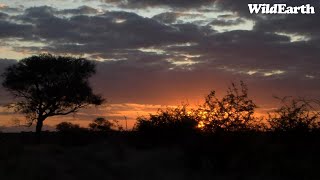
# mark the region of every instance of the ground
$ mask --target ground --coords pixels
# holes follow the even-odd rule
[[[316,136],[288,137],[263,135],[217,136],[211,137],[189,136],[171,137],[163,136],[141,137],[133,133],[86,134],[76,133],[70,134],[44,133],[40,141],[31,133],[21,133],[17,134],[0,134],[1,143],[0,156],[0,180],[28,180],[81,179],[112,179],[163,180],[213,179],[273,179],[319,179],[320,156],[319,152],[320,142]]]

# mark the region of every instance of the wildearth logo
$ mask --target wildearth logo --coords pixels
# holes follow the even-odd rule
[[[298,6],[287,6],[287,4],[272,4],[274,5],[266,4],[248,4],[249,10],[250,13],[253,14],[276,14],[315,14],[315,8],[309,4]]]

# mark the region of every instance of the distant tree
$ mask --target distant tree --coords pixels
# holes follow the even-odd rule
[[[93,122],[89,124],[89,129],[92,131],[111,131],[113,126],[115,125],[111,122],[102,117],[97,117],[99,118],[96,118]]]
[[[209,95],[205,99],[204,105],[200,106],[195,112],[199,122],[199,126],[206,132],[224,132],[243,131],[251,129],[256,121],[256,119],[253,115],[255,110],[257,107],[255,103],[248,96],[248,90],[246,85],[242,81],[239,89],[233,82],[231,87],[228,88],[227,93],[222,99],[218,99],[215,91],[211,91]]]
[[[69,122],[62,122],[56,125],[56,130],[59,132],[75,132],[85,130],[85,128],[81,128],[79,124],[73,124]]]
[[[113,120],[112,125],[113,123],[113,127],[114,127],[119,131],[127,131],[128,130],[126,126],[126,129],[124,129],[123,125],[120,124],[119,120]],[[127,120],[126,118],[125,120]]]
[[[273,112],[269,113],[268,121],[270,125],[271,130],[277,132],[309,132],[316,128],[319,128],[319,111],[314,107],[318,104],[313,101],[309,100],[301,99],[295,99],[291,97],[286,97],[282,98],[277,98],[282,102],[282,106],[277,109]]]
[[[68,56],[56,56],[49,54],[40,54],[42,55],[33,56],[23,59],[17,63],[7,68],[3,75],[4,80],[2,84],[4,88],[10,92],[16,99],[16,101],[8,106],[18,112],[25,114],[29,127],[36,121],[36,131],[38,135],[40,133],[44,122],[48,117],[62,115],[66,115],[77,112],[80,109],[92,105],[99,105],[103,103],[102,97],[93,93],[88,80],[96,71],[94,63],[83,58],[76,58]]]

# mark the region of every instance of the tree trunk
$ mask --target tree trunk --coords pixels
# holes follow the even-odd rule
[[[36,137],[35,136],[36,143],[41,144],[41,132],[43,124],[44,119],[40,118],[38,118],[36,126],[36,135],[35,133]]]
[[[37,121],[36,128],[36,134],[39,135],[40,135],[42,129],[43,123],[43,121],[40,117]]]

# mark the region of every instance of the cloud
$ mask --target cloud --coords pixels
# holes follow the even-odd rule
[[[183,12],[166,12],[158,14],[152,17],[152,19],[154,19],[160,22],[160,23],[169,24],[182,24],[186,21],[187,21],[191,22],[193,18],[194,19],[195,19],[199,17],[206,18],[200,13],[191,13],[185,12],[181,11]],[[193,22],[195,22],[194,20]]]
[[[110,3],[120,6],[118,7],[131,8],[139,8],[158,7],[163,7],[176,8],[191,9],[198,8],[200,7],[213,5],[213,4],[215,0],[196,0],[198,1],[190,0],[122,0],[118,1],[112,0],[101,0],[106,3]]]
[[[286,4],[292,6],[297,6],[306,4],[310,4],[315,6],[319,6],[319,1],[315,0],[270,0],[266,2],[265,0],[244,0],[240,1],[226,0],[216,0],[215,4],[219,10],[224,11],[231,11],[241,16],[245,16],[251,18],[259,18],[262,16],[258,15],[251,15],[248,9],[248,4],[266,4],[264,3],[273,4]],[[268,18],[273,18],[279,16],[277,15],[272,15]]]
[[[5,13],[0,12],[0,19],[5,19],[9,17],[9,15]]]
[[[249,13],[248,7],[248,3],[267,3],[262,0],[247,0],[241,1],[223,0],[219,0],[215,3],[220,11],[230,11],[236,14],[241,17],[249,19],[253,19],[255,21],[255,25],[254,29],[256,30],[270,32],[283,32],[297,34],[304,34],[314,36],[318,36],[313,38],[318,38],[320,30],[320,24],[318,20],[320,15],[319,13],[312,15],[305,15],[301,14],[295,15],[254,15]],[[306,4],[310,4],[316,7],[315,8],[319,7],[319,1],[315,0],[273,0],[267,2],[271,4],[278,3],[286,4],[289,6],[298,6]]]
[[[68,14],[79,15],[83,14],[81,15],[86,14],[96,14],[100,13],[99,10],[96,9],[89,6],[83,5],[85,6],[80,6],[79,8],[75,9],[65,9],[58,12],[60,14]]]
[[[48,6],[43,6],[39,7],[31,7],[26,9],[24,13],[25,20],[39,19],[44,18],[52,17],[56,11],[56,9],[52,7]]]
[[[153,20],[154,19],[166,24],[170,24],[175,23],[180,15],[180,13],[176,13],[166,12],[164,13],[163,13],[153,16]]]
[[[207,32],[213,31],[208,28],[199,26],[192,24],[176,24],[172,26],[163,24],[153,19],[145,18],[134,13],[122,12],[107,12],[103,14],[92,16],[81,15],[73,16],[69,18],[56,16],[57,11],[47,6],[32,8],[26,9],[26,12],[22,15],[15,17],[17,21],[22,21],[28,24],[32,24],[33,29],[30,34],[35,40],[40,39],[45,39],[48,43],[48,47],[41,47],[39,51],[49,51],[59,53],[76,53],[99,54],[108,51],[108,55],[117,49],[125,51],[132,49],[137,49],[142,47],[159,46],[164,46],[179,43],[185,43],[195,41],[199,38],[202,38]]]
[[[319,66],[311,65],[313,66],[305,65],[305,55],[309,54],[309,62],[315,62],[315,57],[319,55],[315,52],[316,46],[312,44],[306,44],[302,42],[292,43],[289,36],[266,32],[257,28],[252,31],[237,30],[219,33],[215,31],[208,26],[200,26],[192,23],[178,24],[164,24],[153,19],[159,19],[161,15],[152,19],[142,17],[134,13],[122,12],[107,12],[103,14],[91,16],[82,15],[78,15],[68,18],[55,16],[57,10],[47,6],[32,8],[27,9],[25,13],[17,18],[27,23],[33,24],[32,37],[36,39],[45,39],[49,45],[42,47],[33,47],[29,50],[36,52],[48,51],[55,53],[87,54],[88,57],[103,60],[126,60],[125,63],[143,67],[151,65],[150,67],[155,67],[154,65],[162,66],[168,69],[177,68],[176,63],[198,62],[191,68],[205,68],[211,66],[228,71],[236,68],[238,72],[247,72],[255,68],[260,72],[266,72],[278,69],[288,72],[306,72]],[[230,25],[242,22],[240,18],[233,20],[225,20],[220,18],[213,21],[213,24],[220,25]],[[288,70],[287,64],[289,60],[299,66],[293,70]],[[184,44],[193,42],[194,46],[171,46],[175,44]],[[140,51],[147,48],[158,49],[158,52],[152,52]],[[19,47],[18,50],[29,49],[26,47]],[[254,53],[250,49],[255,49]]]
[[[4,4],[0,4],[0,12],[11,13],[19,13],[23,12],[23,8],[22,6],[14,7],[10,7]]]
[[[1,20],[0,21],[0,38],[18,37],[21,38],[28,37],[30,34],[32,30],[32,26],[31,25],[27,25],[12,23],[7,21]],[[1,13],[0,15],[1,17]],[[5,16],[4,14],[3,16]]]
[[[210,25],[217,26],[232,26],[241,24],[245,22],[243,19],[239,18],[238,18],[234,20],[229,20],[217,19],[213,20],[210,24]]]

